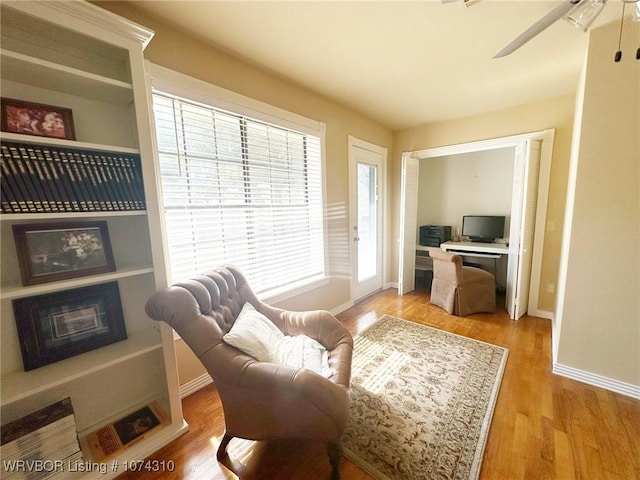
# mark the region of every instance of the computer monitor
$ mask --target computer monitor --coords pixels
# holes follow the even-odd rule
[[[468,215],[464,215],[462,225],[462,235],[468,237],[471,242],[493,243],[495,239],[504,237],[505,220],[505,216]]]

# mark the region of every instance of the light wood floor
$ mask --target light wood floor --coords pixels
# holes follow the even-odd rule
[[[396,290],[387,290],[371,297],[337,316],[355,335],[385,313],[509,348],[509,356],[490,430],[480,476],[482,480],[554,479],[623,480],[640,479],[640,401],[551,374],[551,332],[549,320],[526,316],[516,322],[510,320],[504,311],[493,314],[478,314],[463,318],[451,316],[428,303],[428,294],[423,290],[398,298]],[[190,431],[155,454],[151,459],[175,462],[175,472],[123,474],[118,480],[143,479],[219,480],[224,479],[260,480],[329,479],[330,471],[325,446],[317,442],[296,439],[267,442],[252,442],[234,439],[229,447],[237,476],[216,461],[215,453],[224,428],[221,407],[215,387],[209,386],[183,399],[184,415],[190,426]],[[340,469],[342,480],[368,480],[372,478],[344,457]]]

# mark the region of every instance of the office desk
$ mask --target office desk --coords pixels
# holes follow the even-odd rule
[[[449,241],[441,244],[440,248],[445,251],[458,254],[465,257],[488,258],[494,260],[494,273],[497,273],[497,262],[501,257],[509,255],[509,247],[505,244],[470,242],[457,242]],[[432,265],[431,260],[428,256],[428,249],[432,247],[416,245],[416,270],[432,270]]]
[[[505,244],[470,242],[457,242],[449,241],[441,244],[440,247],[442,250],[460,254],[466,256],[473,256],[483,258],[492,258],[496,259],[509,254],[509,247]]]
[[[505,244],[490,243],[470,242],[457,242],[449,241],[439,245],[442,250],[457,254],[466,257],[486,258],[493,259],[494,267],[494,274],[496,278],[496,282],[498,286],[508,284],[507,272],[499,275],[498,270],[498,261],[503,257],[509,257],[509,247]],[[504,279],[500,279],[501,276],[504,275]],[[498,287],[501,289],[507,287]]]
[[[505,244],[470,242],[458,242],[448,241],[441,244],[440,248],[445,251],[458,254],[465,257],[488,258],[494,260],[494,273],[497,273],[497,260],[509,254],[509,247]],[[416,260],[416,270],[433,270],[427,253],[429,248],[435,248],[426,246],[416,245],[416,251],[417,255]]]

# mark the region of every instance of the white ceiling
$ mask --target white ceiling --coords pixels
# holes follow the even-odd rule
[[[558,22],[511,55],[500,59],[492,59],[493,55],[533,23],[558,5],[559,1],[505,0],[484,0],[470,7],[457,3],[442,4],[439,0],[331,1],[133,1],[136,7],[194,34],[222,49],[361,112],[394,130],[471,115],[575,92],[589,37],[563,21]],[[621,0],[610,0],[594,27],[619,19],[622,8]],[[612,45],[611,61],[618,45]]]

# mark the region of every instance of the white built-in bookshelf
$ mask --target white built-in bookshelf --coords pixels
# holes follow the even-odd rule
[[[76,140],[68,140],[2,132],[3,141],[45,146],[93,150],[140,155],[146,203],[145,210],[20,213],[4,213],[0,216],[1,266],[0,273],[1,415],[3,424],[67,397],[71,398],[81,442],[88,433],[153,401],[158,401],[171,419],[167,425],[117,456],[116,460],[141,460],[185,431],[180,400],[173,337],[169,328],[148,318],[143,310],[147,298],[168,282],[157,188],[149,91],[142,52],[154,33],[86,2],[19,2],[2,2],[0,55],[3,97],[72,109]],[[128,339],[29,371],[24,371],[13,309],[16,300],[114,281],[118,283]],[[106,221],[116,267],[114,272],[23,286],[12,225],[81,221]],[[77,475],[85,478],[106,478],[98,471]],[[87,461],[93,460],[86,444],[83,452]],[[108,472],[107,478],[116,476],[123,471]]]

